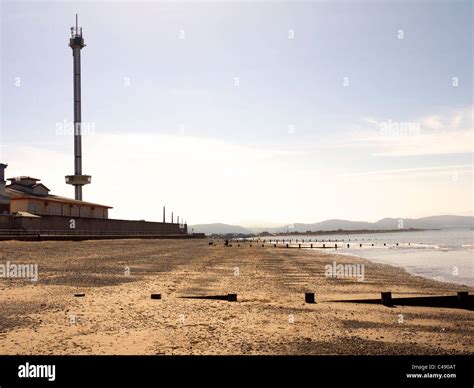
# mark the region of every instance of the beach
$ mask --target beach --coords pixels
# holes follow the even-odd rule
[[[377,304],[338,303],[334,300],[380,298],[381,291],[391,291],[395,297],[439,295],[455,295],[457,291],[473,291],[473,287],[436,281],[412,275],[403,269],[345,255],[328,254],[321,250],[288,249],[253,243],[235,243],[226,248],[221,240],[210,246],[207,239],[183,240],[133,240],[15,242],[0,242],[0,263],[37,264],[37,282],[26,278],[0,277],[0,354],[29,354],[92,355],[112,354],[155,355],[244,355],[253,354],[276,355],[309,355],[346,354],[351,355],[474,354],[473,311],[453,308],[397,306],[392,308]],[[364,265],[364,280],[354,277],[327,277],[326,268],[335,264]],[[238,302],[182,298],[189,296],[224,295],[237,293]],[[304,292],[315,292],[316,304],[305,303]],[[151,293],[161,293],[161,299],[151,299]]]

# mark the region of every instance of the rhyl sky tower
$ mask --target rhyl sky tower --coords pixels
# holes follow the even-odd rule
[[[83,37],[82,36],[82,28],[78,26],[78,17],[76,13],[76,23],[75,27],[71,27],[71,36],[69,46],[71,47],[73,56],[73,67],[74,81],[73,85],[74,95],[74,175],[70,175],[66,176],[66,183],[75,186],[75,200],[82,200],[82,186],[91,183],[91,176],[82,174],[82,156],[81,133],[81,49],[85,46]]]

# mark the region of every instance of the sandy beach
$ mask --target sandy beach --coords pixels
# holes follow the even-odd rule
[[[337,303],[332,300],[346,299],[379,298],[381,291],[390,291],[396,296],[435,295],[451,295],[463,290],[472,292],[472,288],[429,280],[411,275],[401,269],[346,256],[329,255],[321,250],[286,249],[247,243],[225,248],[221,241],[212,246],[203,240],[123,240],[66,242],[0,242],[0,262],[38,264],[39,277],[37,283],[27,279],[0,278],[0,354],[132,354],[137,355],[266,354],[314,355],[331,354],[373,355],[378,354],[472,354],[474,350],[473,312],[464,309],[402,306],[391,308],[380,305]],[[338,262],[365,264],[365,279],[361,282],[354,278],[326,278],[325,265]],[[180,298],[184,296],[218,295],[237,292],[238,302]],[[315,292],[316,304],[306,304],[303,297],[306,291]],[[150,293],[161,293],[162,300],[151,300]],[[75,297],[74,293],[85,293],[85,297]]]

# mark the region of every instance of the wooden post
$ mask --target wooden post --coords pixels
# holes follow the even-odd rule
[[[274,244],[275,249],[277,245],[278,244]]]
[[[338,247],[336,243],[335,246],[336,251]]]
[[[155,299],[157,300],[161,299],[161,294],[151,294],[151,299]]]
[[[468,291],[461,291],[457,293],[458,300],[462,306],[467,306],[469,303],[469,296]]]
[[[347,244],[347,248],[350,248],[350,244]]]
[[[308,303],[314,304],[315,302],[315,300],[314,293],[310,292],[306,292],[308,293],[305,293],[305,302]]]
[[[298,247],[301,248],[301,244],[300,243]]]
[[[311,248],[313,248],[313,244],[311,244]]]
[[[237,294],[228,294],[227,299],[230,302],[237,302]]]
[[[286,244],[286,248],[289,248],[289,244]]]
[[[360,244],[360,247],[362,247],[362,244]]]
[[[323,248],[325,248],[325,244],[323,244]]]
[[[389,307],[393,306],[392,300],[392,296],[391,292],[381,292],[381,300],[383,305]]]

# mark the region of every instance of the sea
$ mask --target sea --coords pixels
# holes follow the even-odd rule
[[[365,258],[374,262],[402,267],[412,274],[440,281],[470,286],[474,286],[474,229],[444,229],[442,230],[404,231],[377,233],[353,234],[307,235],[275,236],[266,238],[273,240],[287,240],[291,238],[293,243],[298,239],[300,243],[303,238],[305,242],[311,242],[325,243],[329,246],[333,246],[337,239],[338,249],[329,248],[324,251],[329,253],[350,255]]]

